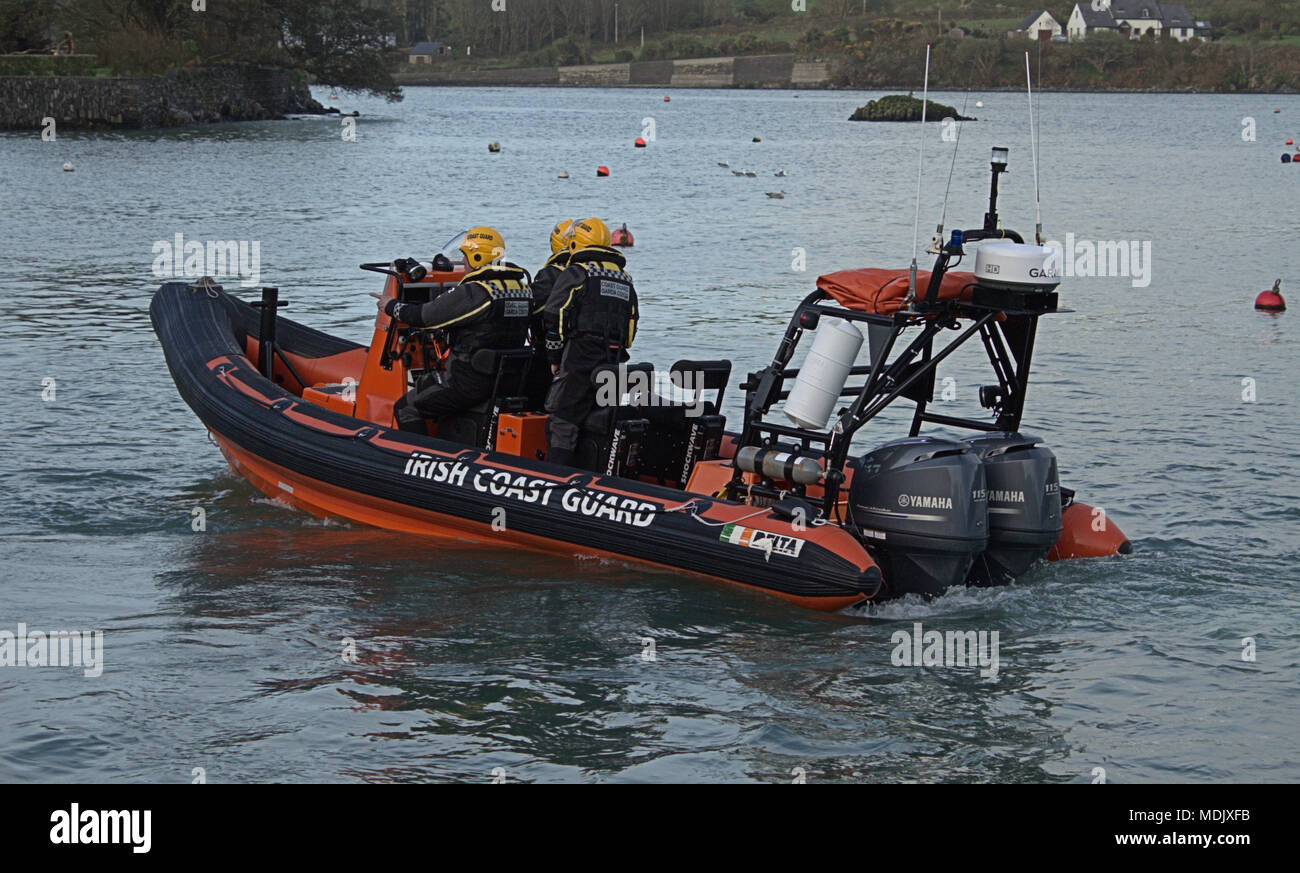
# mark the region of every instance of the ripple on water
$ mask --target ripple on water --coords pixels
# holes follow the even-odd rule
[[[1296,320],[1258,317],[1249,300],[1285,263],[1261,277],[1258,245],[1292,207],[1275,165],[1211,137],[1170,143],[1169,128],[1212,129],[1226,117],[1271,117],[1266,96],[1042,95],[1043,173],[1048,234],[1153,241],[1152,285],[1136,289],[1128,279],[1073,279],[1060,287],[1066,313],[1043,319],[1025,427],[1057,452],[1064,483],[1118,524],[1136,543],[1132,557],[1041,565],[1016,584],[821,616],[715,583],[610,560],[585,561],[418,539],[310,518],[263,497],[231,473],[173,387],[148,319],[157,240],[258,241],[261,283],[280,285],[292,318],[368,343],[376,284],[355,265],[405,255],[427,258],[455,231],[489,220],[506,235],[513,260],[535,269],[556,216],[600,214],[635,231],[629,262],[643,303],[636,358],[666,364],[683,357],[731,357],[736,380],[723,405],[733,425],[740,419],[739,377],[769,363],[792,308],[821,273],[850,266],[905,265],[912,228],[896,207],[915,197],[914,137],[900,126],[851,125],[843,119],[868,93],[691,92],[668,106],[644,90],[411,89],[402,104],[347,97],[361,112],[356,143],[343,143],[329,119],[60,136],[56,152],[29,135],[2,134],[7,211],[0,215],[0,364],[12,377],[1,426],[6,486],[0,493],[0,552],[6,568],[1,627],[102,629],[105,669],[97,680],[58,668],[0,674],[0,776],[11,779],[186,781],[202,766],[210,781],[517,781],[1089,781],[1099,765],[1109,781],[1294,780],[1300,775],[1297,606],[1300,557],[1300,422],[1292,411]],[[999,633],[999,672],[894,665],[894,633],[930,629]],[[976,222],[985,210],[985,144],[1024,140],[1021,112],[991,105],[959,156],[948,216]],[[942,411],[976,415],[975,387],[989,380],[977,355],[944,362],[960,396]],[[1032,173],[1003,176],[1003,221],[1027,227]],[[785,201],[763,198],[761,180],[734,178],[718,161],[766,173],[788,168]],[[889,413],[862,434],[862,449],[903,433],[908,417]],[[625,140],[647,113],[657,117],[658,140],[634,155]],[[1202,234],[1224,203],[1252,203],[1215,235]],[[443,199],[409,196],[414,178],[436,178]],[[943,186],[924,185],[923,215],[938,215]],[[589,176],[591,154],[608,155],[611,178]],[[539,117],[571,133],[538,138]],[[483,142],[504,144],[493,162],[479,160]],[[1110,167],[1105,186],[1078,167]],[[52,403],[40,397],[46,376],[59,386]],[[194,508],[205,509],[206,530],[192,530]]]

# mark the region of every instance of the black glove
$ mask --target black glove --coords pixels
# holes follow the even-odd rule
[[[561,362],[563,358],[563,354],[564,344],[561,340],[558,332],[547,331],[545,346],[548,363],[553,366],[558,366]]]
[[[391,298],[385,303],[384,312],[390,317],[396,317],[397,312],[402,305],[399,300],[395,298]]]

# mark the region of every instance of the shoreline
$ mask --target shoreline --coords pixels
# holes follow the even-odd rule
[[[157,129],[190,124],[282,119],[290,115],[334,115],[338,108],[324,106],[312,98],[305,77],[285,69],[238,65],[216,65],[205,68],[170,71],[167,75],[133,78],[74,76],[0,76],[0,130],[42,130],[51,118],[60,128],[70,130]],[[802,60],[788,54],[556,67],[394,73],[394,81],[403,88],[461,87],[480,88],[595,88],[681,91],[700,90],[825,92],[851,94],[914,94],[920,90],[917,83],[873,86],[842,86],[831,81],[831,59]],[[1296,89],[1123,88],[1037,87],[1038,93],[1185,96],[1286,96],[1300,94]],[[933,87],[933,94],[988,93],[1021,93],[1021,86]]]
[[[461,87],[474,88],[509,87],[514,88],[562,88],[567,89],[596,88],[615,90],[650,90],[664,87],[679,91],[706,90],[733,91],[797,91],[839,93],[872,93],[876,92],[899,93],[913,92],[921,89],[917,84],[861,87],[828,85],[820,86],[793,85],[785,86],[708,85],[692,86],[683,85],[601,84],[571,84],[526,82],[512,83],[490,82],[408,82],[397,80],[401,88],[416,87],[443,88]],[[1041,87],[1035,83],[1034,93],[1095,94],[1140,94],[1185,96],[1208,95],[1293,96],[1300,95],[1300,90],[1234,90],[1139,88],[1120,88],[1098,89]],[[1005,86],[991,86],[980,88],[932,88],[931,93],[961,94],[967,91],[985,93],[1022,93],[1024,89]]]
[[[920,83],[873,86],[845,86],[834,83],[835,57],[802,57],[789,54],[751,55],[545,67],[522,67],[457,70],[403,70],[392,75],[400,87],[514,87],[665,88],[676,90],[775,90],[869,92],[880,91],[905,93],[920,90]],[[1056,87],[1035,84],[1035,90],[1055,93],[1194,94],[1300,94],[1300,88],[1236,89],[1149,87]],[[935,87],[935,92],[958,93],[969,91],[1016,93],[1024,89],[1021,85],[973,86],[949,88]]]
[[[141,77],[51,76],[0,76],[0,130],[43,130],[50,124],[65,130],[157,129],[191,124],[280,119],[291,114],[331,114],[329,109],[312,98],[304,76],[287,69],[235,64],[223,64],[200,68],[172,70],[163,75]]]

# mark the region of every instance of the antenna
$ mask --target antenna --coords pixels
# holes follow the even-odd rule
[[[925,135],[925,127],[928,104],[928,80],[931,52],[931,44],[927,42],[923,91],[923,104],[921,124],[920,144],[918,158],[918,176],[916,202],[914,218],[913,250],[909,276],[909,283],[908,302],[912,301],[915,297],[917,273],[917,254],[919,231],[919,214],[921,199]]]
[[[958,120],[956,139],[945,192],[941,216],[936,232],[939,248],[944,244],[942,238],[946,217],[946,211],[949,199],[950,190],[960,143],[962,122]],[[964,98],[963,105],[960,115],[965,118],[970,92],[968,87]]]
[[[1038,159],[1038,143],[1035,135],[1032,84],[1030,65],[1030,52],[1026,49],[1025,54],[1027,90],[1029,109],[1029,121],[1031,145],[1031,151],[1033,162],[1035,197],[1036,245],[1043,245]]]

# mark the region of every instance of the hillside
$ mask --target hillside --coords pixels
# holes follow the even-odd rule
[[[0,0],[0,52],[28,52],[24,64],[59,45],[72,45],[100,75],[157,75],[168,70],[231,61],[298,69],[324,84],[400,98],[392,73],[418,70],[432,73],[717,57],[786,54],[831,63],[833,84],[842,87],[892,86],[919,82],[925,43],[935,43],[934,84],[938,87],[1009,87],[1020,83],[1024,46],[1033,47],[1047,88],[1300,92],[1300,2],[1285,0],[1191,0],[1185,3],[1195,18],[1212,21],[1212,41],[1177,44],[1171,39],[1130,41],[1101,34],[1075,44],[1035,43],[1006,34],[1036,7],[985,0],[453,0],[341,0],[325,5],[309,0],[224,0],[201,15],[189,14],[187,5],[144,0],[66,0],[36,5],[27,0]],[[437,41],[442,47],[431,64],[409,64],[408,47],[419,41]],[[1073,4],[1051,2],[1046,8],[1065,23]]]
[[[977,38],[995,38],[1012,29],[1032,10],[1046,8],[1064,25],[1074,3],[1006,3],[989,0],[630,0],[615,3],[602,0],[510,0],[509,12],[484,19],[478,0],[406,0],[408,40],[434,39],[449,45],[453,63],[503,63],[526,66],[685,58],[792,51],[803,53],[848,53],[885,27],[933,40],[959,26]],[[1300,43],[1300,3],[1283,0],[1193,0],[1184,4],[1195,17],[1213,22],[1212,37],[1234,43],[1273,42],[1285,45]]]

